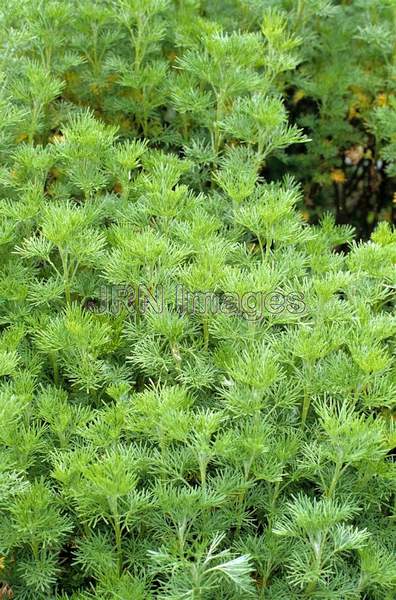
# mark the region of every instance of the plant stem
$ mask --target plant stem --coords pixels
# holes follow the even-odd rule
[[[58,386],[59,384],[59,369],[57,360],[57,356],[56,352],[51,352],[50,355],[50,360],[52,365],[53,371],[53,376],[55,385]]]
[[[206,350],[208,349],[209,339],[209,328],[208,317],[206,313],[203,318],[203,333],[204,345],[204,349]]]
[[[304,398],[303,402],[302,415],[301,422],[303,427],[305,426],[310,406],[310,397],[306,389],[304,392]]]
[[[117,500],[113,501],[115,502],[110,502],[112,507],[113,521],[113,525],[115,536],[115,542],[117,555],[118,559],[118,564],[119,572],[121,575],[123,558],[122,555],[122,535],[121,531],[120,518],[118,513]]]
[[[336,464],[332,480],[326,495],[330,498],[334,496],[335,491],[336,487],[341,475],[345,470],[348,466],[347,464],[342,467],[343,461],[339,460]]]

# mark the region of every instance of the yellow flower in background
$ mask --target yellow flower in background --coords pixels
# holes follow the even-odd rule
[[[296,90],[293,96],[292,100],[293,104],[297,104],[299,101],[305,97],[305,93],[303,90],[299,89],[300,90]]]
[[[359,110],[357,106],[354,103],[353,105],[349,107],[348,114],[348,120],[350,121],[356,118],[359,118],[360,116]]]
[[[4,569],[5,563],[5,559],[4,557],[0,557],[0,571]]]
[[[346,179],[347,179],[345,174],[343,170],[341,169],[333,169],[330,176],[332,181],[336,183],[341,183],[339,184],[345,183]]]
[[[361,117],[360,110],[370,108],[371,102],[370,96],[361,89],[355,86],[351,86],[351,90],[353,93],[354,97],[348,109],[348,120],[357,119]]]
[[[19,143],[20,143],[28,138],[28,134],[24,132],[20,134],[19,134],[17,138],[16,137],[16,142]]]
[[[359,107],[364,108],[369,108],[371,104],[371,100],[369,95],[360,89],[355,90],[355,96],[358,103]]]
[[[388,96],[386,93],[381,93],[376,97],[375,104],[377,106],[382,107],[387,106],[389,105]]]

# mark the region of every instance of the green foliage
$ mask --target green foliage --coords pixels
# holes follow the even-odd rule
[[[357,198],[352,184],[366,159],[372,168],[380,154],[386,162],[389,182],[394,174],[394,44],[390,23],[395,14],[395,2],[252,0],[135,0],[9,1],[1,8],[0,165],[0,597],[26,600],[159,599],[392,600],[396,593],[395,468],[395,287],[396,231],[385,218],[374,228],[368,241],[358,240],[347,213]],[[302,209],[318,199],[316,224],[308,225]],[[320,209],[331,205],[331,180],[340,203],[335,215]],[[351,164],[339,164],[346,151]],[[368,204],[358,209],[367,218]]]

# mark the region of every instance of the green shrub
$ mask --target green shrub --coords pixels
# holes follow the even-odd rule
[[[395,48],[393,32],[396,16],[394,2],[356,0],[335,3],[324,0],[302,1],[296,2],[279,2],[289,12],[293,29],[305,42],[301,47],[302,61],[298,70],[290,71],[289,86],[290,107],[297,123],[307,131],[312,140],[305,153],[290,153],[289,166],[304,182],[307,209],[317,215],[326,207],[333,210],[339,223],[353,223],[361,235],[366,236],[379,218],[390,220],[396,216],[392,204],[392,185],[394,187],[394,173],[386,169],[389,156],[383,150],[383,141],[387,136],[389,125],[384,125],[374,136],[370,126],[374,113],[391,104],[395,91]]]
[[[270,123],[267,111],[282,96],[290,114],[272,125],[278,135],[284,135],[285,145],[269,156],[264,154],[261,169],[270,180],[291,172],[303,183],[305,217],[316,223],[328,209],[334,213],[338,224],[352,223],[360,236],[367,238],[379,219],[391,221],[396,217],[393,200],[394,178],[392,144],[392,109],[395,91],[395,50],[393,30],[396,21],[394,0],[348,0],[223,0],[215,2],[203,0],[106,0],[19,2],[11,0],[2,8],[3,122],[4,132],[0,146],[7,156],[13,143],[30,139],[45,144],[55,136],[77,107],[90,106],[102,120],[116,125],[123,137],[147,137],[157,146],[194,158],[201,176],[194,186],[210,181],[210,167],[219,163],[225,144],[242,140],[257,148],[259,123],[247,123],[248,115],[257,110],[257,102],[245,102],[248,94],[270,95],[271,102],[259,110],[260,118]],[[297,128],[302,128],[313,143],[291,145]],[[240,125],[235,130],[235,117]]]
[[[128,0],[89,2],[9,2],[2,10],[2,46],[0,218],[0,598],[72,600],[105,599],[298,599],[393,600],[396,592],[395,468],[394,461],[396,232],[387,221],[380,222],[367,242],[357,241],[353,227],[325,213],[318,224],[308,226],[301,210],[304,195],[300,184],[289,174],[275,174],[279,162],[292,171],[300,166],[297,148],[310,148],[304,178],[313,182],[314,150],[300,121],[290,123],[285,90],[304,64],[319,76],[321,67],[301,51],[307,28],[323,27],[308,11],[325,9],[314,2],[270,7],[261,1],[216,3]],[[366,121],[384,145],[384,156],[392,166],[392,105],[372,111]],[[357,2],[327,8],[337,30],[343,14],[350,25],[361,4]],[[324,135],[330,113],[321,113],[308,133],[311,139]],[[377,2],[379,17],[393,6]]]

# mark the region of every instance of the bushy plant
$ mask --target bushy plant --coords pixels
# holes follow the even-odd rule
[[[295,177],[277,171],[279,162],[292,171],[301,163],[297,148],[309,148],[303,176],[313,183],[315,144],[330,124],[325,110],[307,130],[302,118],[290,121],[287,86],[299,77],[314,83],[297,65],[320,72],[323,49],[311,57],[302,39],[324,39],[322,19],[353,19],[361,4],[289,3],[141,0],[8,3],[2,10],[2,46],[0,214],[0,598],[72,600],[105,599],[299,599],[392,600],[396,593],[395,469],[394,462],[396,232],[386,220],[378,224],[367,242],[357,240],[352,226],[325,212],[317,224],[308,226],[303,210],[304,190]],[[392,102],[366,117],[392,169]],[[380,16],[394,9],[391,3],[374,3]]]
[[[324,207],[334,209],[338,223],[353,223],[361,235],[366,236],[378,219],[393,220],[396,216],[391,194],[395,176],[387,167],[389,156],[383,152],[383,140],[388,126],[374,134],[370,124],[375,114],[392,103],[395,91],[395,49],[393,36],[396,14],[394,1],[375,1],[329,2],[325,0],[304,1],[299,2],[279,2],[288,13],[293,29],[305,42],[301,47],[302,62],[298,70],[291,71],[288,83],[290,107],[298,124],[306,129],[313,141],[305,153],[291,153],[289,166],[305,180],[305,198],[308,209],[319,215]]]

